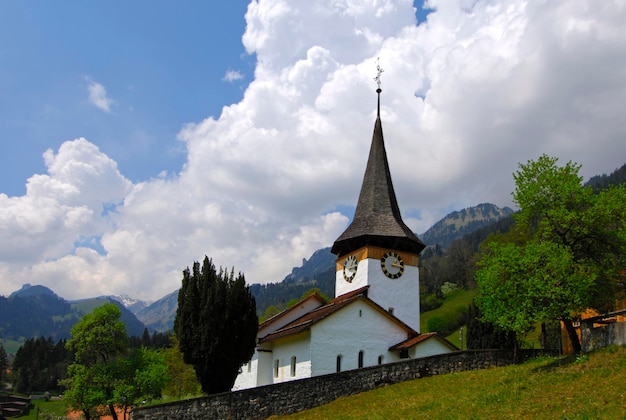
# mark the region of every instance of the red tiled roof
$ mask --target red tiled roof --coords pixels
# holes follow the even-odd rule
[[[389,348],[389,351],[407,350],[431,338],[435,338],[452,349],[459,350],[456,346],[443,337],[442,337],[436,332],[432,332],[428,333],[420,334],[419,335],[408,339],[397,344]]]
[[[266,320],[259,325],[259,330],[276,321],[283,317],[289,313],[298,309],[301,303],[305,302],[305,301],[314,299],[320,302],[322,305],[326,303],[326,300],[319,295],[320,294],[316,292],[312,294],[301,300],[296,304],[289,308],[282,311]]]

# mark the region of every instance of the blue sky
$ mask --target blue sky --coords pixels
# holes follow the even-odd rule
[[[382,67],[382,119],[394,184],[406,222],[419,234],[447,213],[484,202],[510,207],[516,165],[545,153],[581,164],[583,177],[609,172],[626,163],[626,125],[621,110],[626,98],[626,12],[618,0],[556,0],[542,4],[515,0],[430,0],[428,17],[409,0],[291,2],[282,0],[220,2],[190,1],[83,2],[5,1],[0,6],[0,294],[8,294],[26,282],[44,284],[68,299],[119,292],[154,300],[179,287],[181,270],[207,254],[219,265],[241,269],[250,283],[278,282],[318,248],[330,246],[350,221],[360,186],[372,132],[376,101],[374,76],[378,57]]]
[[[57,149],[63,141],[81,136],[91,139],[105,153],[115,159],[124,175],[135,181],[156,177],[162,170],[179,171],[185,159],[183,144],[176,143],[176,134],[184,124],[220,114],[221,107],[239,101],[254,72],[254,56],[246,53],[241,41],[245,26],[244,16],[247,6],[246,1],[216,2],[190,1],[182,5],[168,1],[46,2],[24,2],[10,1],[1,3],[0,90],[0,134],[3,139],[0,151],[0,174],[2,192],[11,195],[23,194],[26,179],[34,173],[46,172],[41,156],[47,148]],[[102,84],[112,101],[109,113],[94,107],[85,93],[90,83]],[[224,78],[229,70],[237,72],[242,78],[228,82]]]

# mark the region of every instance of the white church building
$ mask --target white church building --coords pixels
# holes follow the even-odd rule
[[[330,251],[337,256],[335,298],[327,302],[315,293],[261,324],[257,336],[257,347],[251,361],[242,367],[232,390],[249,388],[382,364],[409,358],[416,358],[456,351],[457,347],[436,333],[420,334],[419,254],[426,247],[402,220],[392,183],[384,142],[380,113],[380,87],[378,92],[378,109],[369,156],[353,221],[334,243]]]

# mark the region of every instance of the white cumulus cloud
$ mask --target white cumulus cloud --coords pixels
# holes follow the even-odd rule
[[[70,141],[43,156],[48,172],[30,177],[25,195],[16,198],[0,194],[0,272],[4,294],[27,282],[44,284],[68,298],[120,292],[153,300],[179,287],[182,269],[207,255],[217,264],[244,272],[249,283],[277,282],[316,250],[330,246],[347,225],[358,196],[369,149],[376,112],[376,58],[385,70],[382,75],[381,118],[394,185],[405,220],[417,232],[423,232],[447,212],[486,202],[511,206],[512,174],[519,164],[544,153],[583,164],[583,177],[609,172],[626,162],[626,121],[620,113],[626,97],[626,10],[619,0],[554,0],[550,2],[429,0],[432,12],[424,24],[416,25],[412,0],[289,2],[285,0],[251,1],[246,15],[247,27],[242,39],[248,52],[258,57],[253,79],[240,102],[224,107],[221,115],[183,126],[178,137],[187,147],[187,159],[181,172],[132,185],[117,169],[117,164],[86,139]],[[111,105],[103,86],[100,95],[109,110]]]

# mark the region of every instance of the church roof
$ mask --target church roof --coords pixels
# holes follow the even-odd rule
[[[394,322],[402,326],[407,332],[408,336],[412,337],[419,334],[409,326],[367,297],[368,286],[363,287],[342,295],[328,302],[327,304],[312,310],[299,318],[277,330],[263,337],[259,337],[259,343],[262,343],[297,334],[308,330],[316,323],[330,316],[352,303],[360,299],[364,300],[389,318]]]
[[[441,336],[436,332],[431,332],[429,333],[420,334],[417,336],[408,338],[408,339],[389,348],[389,351],[394,351],[407,350],[427,340],[432,339],[436,339],[455,351],[460,349],[457,347],[448,340]]]
[[[332,246],[331,252],[339,256],[368,245],[392,249],[419,254],[425,247],[424,243],[419,239],[403,221],[400,212],[393,186],[384,143],[381,119],[379,110],[374,128],[370,151],[361,189],[352,223],[348,227],[339,237]],[[378,109],[380,109],[380,88],[379,90]]]

